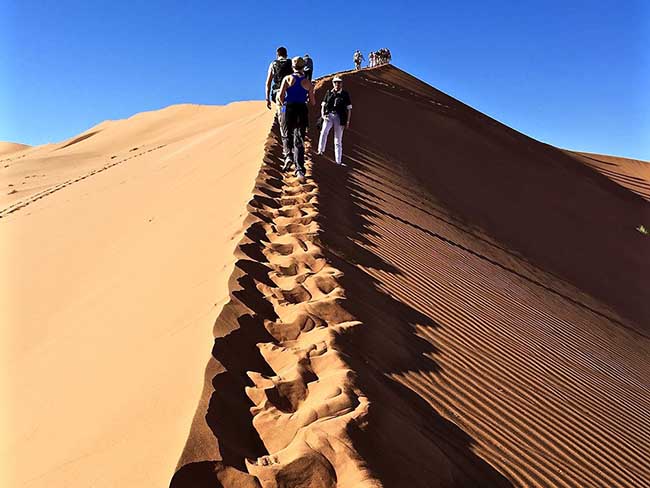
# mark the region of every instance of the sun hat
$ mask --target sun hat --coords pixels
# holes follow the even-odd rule
[[[306,63],[305,62],[303,58],[299,56],[295,56],[297,57],[292,58],[292,66],[293,68],[298,70],[303,69]]]
[[[335,82],[341,82],[343,81],[341,77],[337,75],[337,76],[334,77],[332,81]]]

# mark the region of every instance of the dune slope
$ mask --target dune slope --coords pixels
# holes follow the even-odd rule
[[[314,157],[311,180],[302,185],[279,172],[280,150],[276,129],[267,140],[265,160],[248,207],[247,229],[236,250],[237,260],[230,284],[230,300],[215,322],[213,346],[201,399],[171,487],[415,486],[428,487],[525,486],[647,486],[650,474],[647,458],[649,433],[648,297],[643,278],[650,270],[647,238],[634,229],[649,218],[647,201],[564,152],[519,134],[391,66],[345,75],[355,108],[353,126],[345,135],[346,169],[334,165],[330,154]],[[328,86],[327,78],[318,84],[319,100]]]
[[[649,241],[634,229],[650,217],[648,202],[560,151],[525,137],[390,66],[349,76],[345,85],[353,96],[355,110],[352,129],[346,132],[345,148],[350,171],[333,166],[328,158],[316,158],[313,179],[319,183],[322,241],[334,266],[340,269],[351,313],[365,325],[346,337],[343,351],[348,353],[370,403],[367,436],[359,445],[380,479],[390,486],[501,486],[504,482],[519,486],[646,486],[650,483],[648,406],[650,299],[644,277],[650,272]],[[421,441],[418,449],[412,436],[402,435],[394,418],[408,418]],[[451,466],[447,480],[438,470],[436,448],[444,453]]]
[[[3,188],[12,183],[22,191],[6,197],[0,215],[2,269],[2,394],[2,465],[0,485],[10,487],[135,487],[168,485],[201,390],[201,375],[209,349],[210,327],[227,298],[227,283],[234,259],[232,253],[241,231],[245,208],[262,156],[272,116],[262,102],[241,102],[222,107],[176,106],[104,123],[66,142],[33,148],[17,153],[0,175]]]
[[[21,151],[30,147],[30,146],[24,144],[7,142],[0,142],[0,156],[4,157],[3,159],[7,159],[7,155]],[[2,160],[0,160],[0,162],[5,162]]]
[[[588,166],[603,174],[622,186],[631,190],[650,202],[650,163],[644,161],[605,155],[566,151]]]

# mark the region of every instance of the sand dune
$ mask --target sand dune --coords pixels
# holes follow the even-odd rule
[[[611,180],[641,196],[645,199],[650,201],[650,163],[643,161],[626,158],[596,154],[573,152],[567,151],[567,153],[576,157],[580,161],[611,179]]]
[[[507,128],[391,66],[351,74],[345,83],[355,99],[354,127],[345,133],[348,169],[333,165],[330,155],[313,159],[312,181],[302,186],[279,172],[280,151],[276,131],[268,138],[265,164],[259,173],[230,288],[230,300],[215,323],[215,339],[201,401],[171,486],[178,487],[241,486],[423,486],[647,486],[650,475],[648,461],[648,297],[642,278],[649,270],[647,239],[634,229],[649,216],[647,202],[571,156]],[[326,79],[316,91],[323,97]]]
[[[1,309],[9,311],[4,328],[8,401],[3,451],[9,486],[35,486],[310,487],[650,487],[650,369],[649,242],[635,227],[650,226],[647,163],[560,150],[526,137],[389,65],[344,75],[355,106],[352,128],[345,132],[345,168],[333,165],[331,152],[313,158],[306,184],[280,171],[281,151],[277,128],[261,101],[218,107],[178,106],[100,124],[67,141],[10,153],[0,181],[7,189],[0,212],[5,268],[9,270]],[[330,81],[320,80],[316,94],[322,99]]]
[[[165,486],[169,482],[201,389],[201,375],[209,350],[210,329],[227,296],[227,280],[234,260],[232,252],[244,219],[243,211],[261,161],[271,115],[262,102],[244,102],[221,107],[175,106],[120,121],[106,122],[71,140],[31,149],[25,157],[10,161],[0,180],[5,189],[10,182],[22,190],[3,201],[0,223],[4,277],[2,295],[2,392],[9,397],[4,400],[1,486],[17,487],[122,487]]]
[[[30,147],[30,146],[23,144],[7,142],[0,142],[0,156],[3,156],[21,151]]]

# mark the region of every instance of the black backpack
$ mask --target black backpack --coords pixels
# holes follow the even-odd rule
[[[289,75],[293,73],[292,64],[291,59],[276,59],[273,63],[273,81],[272,90],[278,90],[284,77]]]

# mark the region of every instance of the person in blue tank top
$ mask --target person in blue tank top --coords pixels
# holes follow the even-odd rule
[[[296,168],[295,175],[300,179],[304,179],[305,175],[304,146],[304,140],[308,124],[308,113],[307,102],[315,106],[315,100],[313,84],[304,74],[305,60],[301,57],[296,57],[291,60],[294,73],[285,77],[282,82],[277,100],[280,107],[280,119],[284,161],[283,170],[287,171],[294,163]]]

